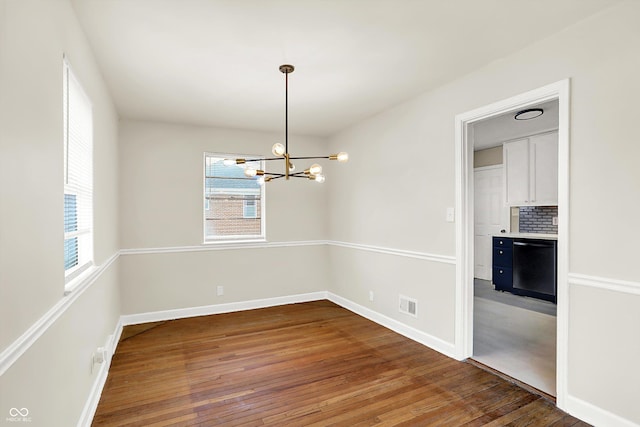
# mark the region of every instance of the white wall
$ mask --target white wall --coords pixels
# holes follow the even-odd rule
[[[639,396],[640,372],[635,362],[640,358],[640,323],[634,313],[640,312],[640,271],[637,266],[637,243],[640,239],[636,218],[640,205],[640,172],[634,164],[640,153],[634,117],[640,95],[640,56],[637,51],[640,44],[640,3],[631,1],[610,9],[443,87],[422,95],[333,136],[329,146],[348,150],[352,156],[349,169],[331,171],[338,184],[330,185],[330,239],[434,255],[454,256],[454,225],[445,222],[445,209],[454,205],[454,115],[571,77],[570,236],[569,390],[571,409],[599,414],[613,414],[640,424],[640,406],[630,403],[629,396]],[[420,298],[419,304],[428,308],[413,324],[422,331],[452,342],[454,325],[455,271],[430,260],[418,261],[422,265],[408,268],[402,256],[331,247],[332,291],[399,320],[405,320],[397,310],[397,292]],[[383,301],[368,302],[367,289],[385,297]],[[343,259],[358,260],[347,267]],[[430,316],[433,309],[438,310],[438,317]]]
[[[117,118],[115,110],[69,2],[65,0],[0,0],[0,179],[3,183],[0,189],[0,347],[3,367],[8,369],[0,379],[0,420],[4,422],[11,407],[28,408],[34,426],[73,425],[77,422],[90,389],[96,377],[96,372],[91,373],[90,358],[97,347],[104,344],[113,331],[120,312],[116,261],[85,293],[64,297],[63,238],[63,159],[62,60],[64,52],[93,103],[94,124],[95,260],[98,265],[105,263],[118,251],[117,186]],[[43,333],[13,365],[5,356],[15,355],[16,341],[41,319],[54,319],[45,315],[48,311],[61,306],[67,307]]]
[[[324,244],[286,247],[287,243],[323,241],[327,235],[326,204],[326,190],[324,185],[305,180],[278,180],[266,184],[266,242],[286,245],[275,248],[217,250],[216,245],[203,245],[203,152],[235,153],[247,155],[268,155],[274,142],[282,140],[282,135],[224,129],[133,121],[122,121],[120,129],[120,198],[121,244],[124,249],[134,249],[122,258],[121,282],[124,314],[131,314],[283,296],[325,290],[327,286],[327,252]],[[322,139],[290,135],[290,149],[296,155],[326,155],[326,142]],[[278,162],[267,169],[276,172],[282,171],[283,164]],[[163,253],[137,253],[150,248],[161,248]],[[217,285],[225,286],[225,295],[216,297]],[[184,247],[191,249],[213,249],[206,251],[179,252]],[[304,167],[302,160],[296,167]]]

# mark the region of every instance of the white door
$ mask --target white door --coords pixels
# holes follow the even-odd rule
[[[491,280],[492,270],[492,235],[499,234],[502,229],[506,229],[508,214],[508,208],[504,206],[503,185],[503,172],[502,165],[474,169],[474,197],[475,235],[474,258],[475,262],[474,277],[486,280]]]

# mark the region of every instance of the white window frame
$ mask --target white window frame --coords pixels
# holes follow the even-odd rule
[[[65,291],[69,293],[78,283],[74,280],[94,266],[93,235],[93,114],[91,102],[65,57],[63,57],[63,123],[64,131],[63,142],[64,164],[64,194],[71,194],[76,196],[76,204],[78,223],[77,231],[64,232],[64,240],[78,237],[78,263],[74,266],[65,270]],[[74,110],[73,99],[77,105],[77,110]]]
[[[241,243],[262,242],[266,242],[266,185],[261,185],[260,205],[261,235],[235,235],[213,236],[207,236],[206,229],[206,220],[207,206],[206,181],[206,162],[208,157],[214,157],[224,159],[235,159],[239,158],[248,159],[255,159],[259,160],[264,158],[260,156],[225,153],[213,152],[205,152],[203,155],[202,171],[203,175],[202,183],[203,189],[202,193],[203,207],[203,216],[202,220],[203,244],[216,244]],[[246,164],[260,169],[264,169],[264,161],[258,162],[250,162]],[[243,202],[243,215],[244,213],[244,200]],[[256,217],[252,217],[257,219],[257,208],[256,211]]]

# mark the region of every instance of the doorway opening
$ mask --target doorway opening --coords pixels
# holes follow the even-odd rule
[[[485,259],[479,263],[479,273],[476,268],[476,220],[474,162],[474,124],[496,120],[501,116],[508,115],[512,118],[517,111],[556,104],[557,108],[557,147],[558,169],[557,192],[557,308],[556,323],[551,327],[555,333],[555,379],[555,394],[557,406],[563,407],[566,394],[567,309],[568,225],[568,186],[569,80],[565,80],[456,116],[456,184],[457,196],[456,205],[460,220],[457,224],[456,307],[456,350],[461,360],[474,357],[474,326],[475,302],[474,279],[476,275],[484,275],[486,281],[488,264],[486,252],[477,254]],[[510,209],[508,214],[502,212],[504,225],[500,230],[510,231],[513,220]],[[483,175],[498,177],[499,173],[489,167],[484,170]],[[518,378],[507,371],[507,375]],[[488,193],[494,191],[489,188]]]
[[[516,110],[470,124],[469,142],[474,151],[474,180],[473,188],[474,210],[474,279],[473,360],[530,386],[554,398],[556,394],[556,303],[538,297],[555,297],[555,242],[553,238],[558,229],[553,220],[557,215],[557,168],[558,99],[530,106],[526,110],[541,113],[538,117],[528,120],[515,120]],[[547,294],[536,297],[520,295],[513,287],[516,269],[514,252],[523,253],[528,248],[524,256],[529,263],[521,278],[549,288]],[[534,184],[535,180],[554,189],[536,188],[538,194],[547,191],[545,205],[519,206],[526,201],[512,200],[506,194],[507,188],[511,193],[522,192],[521,184]],[[535,163],[542,176],[536,178],[531,167],[530,163]],[[537,256],[535,266],[532,259],[537,252],[550,255],[544,259]],[[542,267],[548,265],[549,277],[541,278]],[[513,183],[514,179],[523,177],[522,182]],[[513,244],[514,237],[518,237],[518,247]],[[547,245],[551,250],[545,250],[542,245]]]

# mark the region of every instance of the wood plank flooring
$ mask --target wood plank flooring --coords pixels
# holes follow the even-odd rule
[[[559,410],[551,403],[468,363],[455,361],[327,301],[307,303],[164,322],[121,341],[113,358],[108,378],[92,425],[97,426],[370,426],[584,426],[588,425]]]

